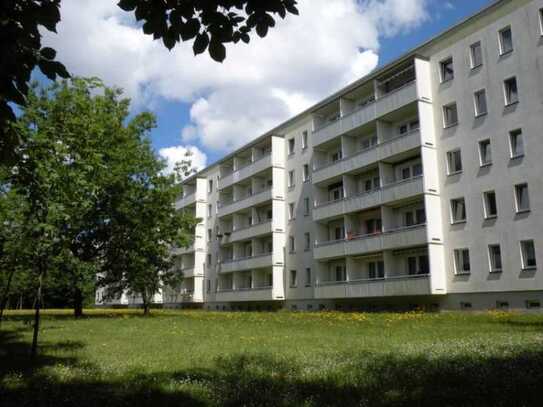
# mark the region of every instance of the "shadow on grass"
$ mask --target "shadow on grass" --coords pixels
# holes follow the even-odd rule
[[[114,379],[104,379],[94,366],[84,365],[83,374],[74,379],[62,379],[39,368],[61,364],[82,367],[76,359],[42,356],[34,366],[25,365],[19,356],[28,354],[27,345],[20,340],[20,332],[1,333],[0,349],[4,350],[0,355],[0,404],[4,407],[29,405],[46,406],[199,406],[210,405],[233,406],[430,406],[540,406],[543,380],[543,350],[525,351],[512,355],[485,357],[472,353],[468,356],[435,357],[364,353],[343,355],[344,364],[334,366],[331,360],[319,371],[312,370],[308,375],[306,367],[286,359],[265,354],[249,355],[236,355],[217,359],[212,368],[153,374],[138,372]],[[60,344],[60,349],[73,347],[73,344]]]

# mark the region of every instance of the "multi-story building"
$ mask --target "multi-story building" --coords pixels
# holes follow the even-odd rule
[[[164,296],[165,303],[178,306],[198,304],[208,309],[387,309],[421,307],[438,309],[539,308],[543,298],[543,147],[543,41],[543,0],[500,0],[405,55],[343,89],[186,180],[184,196],[178,203],[180,210],[191,210],[201,219],[193,247],[181,250],[180,269],[187,277],[182,288],[187,296]]]

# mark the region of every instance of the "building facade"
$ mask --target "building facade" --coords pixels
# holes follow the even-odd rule
[[[200,219],[193,247],[177,249],[179,269],[185,276],[183,286],[166,290],[162,295],[165,306],[197,306],[215,310],[284,308],[301,310],[340,309],[368,310],[426,308],[431,309],[538,309],[543,299],[543,141],[543,0],[500,0],[385,67],[352,84],[186,180],[184,194],[177,204],[179,210],[191,211]]]

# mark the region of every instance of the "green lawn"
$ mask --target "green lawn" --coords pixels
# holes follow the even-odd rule
[[[10,312],[0,331],[0,406],[101,406],[296,405],[356,405],[379,406],[421,405],[442,407],[450,405],[503,406],[543,405],[543,315],[525,315],[495,312],[482,314],[453,313],[435,314],[409,313],[403,314],[309,313],[223,313],[192,311],[153,311],[150,318],[141,317],[138,310],[88,310],[86,318],[75,322],[67,311],[50,311],[45,313],[41,334],[41,356],[34,365],[29,364],[28,355],[31,331],[29,313]]]

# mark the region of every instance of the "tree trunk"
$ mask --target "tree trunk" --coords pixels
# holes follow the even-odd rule
[[[0,301],[0,327],[2,322],[3,318],[4,311],[6,308],[8,300],[11,284],[13,276],[16,270],[12,270],[9,275],[7,283],[5,288],[2,294],[2,297]]]
[[[144,316],[148,316],[150,312],[149,302],[148,299],[147,294],[146,292],[142,292],[143,312],[144,310],[143,314]]]
[[[37,355],[38,337],[40,325],[40,312],[42,300],[42,291],[43,271],[40,271],[38,278],[38,286],[36,294],[35,305],[34,323],[33,330],[33,337],[31,351],[31,359],[34,360]]]
[[[80,288],[76,287],[74,291],[74,299],[73,297],[74,305],[73,303],[74,309],[74,316],[75,318],[79,318],[83,316],[83,294]]]

